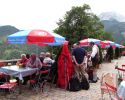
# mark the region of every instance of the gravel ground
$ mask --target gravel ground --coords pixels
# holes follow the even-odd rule
[[[52,86],[52,87],[49,91],[49,92],[45,93],[47,92],[43,93],[42,92],[40,93],[36,93],[35,91],[31,90],[27,89],[29,88],[22,89],[22,94],[19,95],[18,98],[15,99],[16,100],[101,100],[100,84],[100,80],[96,83],[90,83],[90,89],[88,90],[83,90],[76,92],[70,92],[63,89],[60,89],[54,86]],[[119,66],[122,66],[120,65],[124,64],[125,60],[125,57],[122,57],[117,60],[114,60],[110,63],[103,63],[98,70],[98,77],[100,78],[102,74],[103,73],[108,73],[106,72],[115,73],[118,71],[115,71],[114,66],[116,61],[118,61]],[[7,98],[7,96],[9,96],[8,94],[5,98],[5,96],[0,95],[0,100],[6,100],[10,100],[8,99]],[[108,97],[108,95],[104,95],[104,100],[111,100]],[[13,99],[11,99],[11,100],[15,100]]]

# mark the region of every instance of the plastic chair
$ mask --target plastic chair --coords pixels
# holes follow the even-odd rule
[[[11,78],[7,76],[9,75],[6,75],[5,77],[4,75],[5,81],[2,82],[1,80],[0,84],[1,82],[0,88],[0,92],[3,92],[5,96],[9,95],[10,93],[10,97],[9,98],[7,97],[9,99],[17,99],[17,98],[19,94],[18,85],[16,81],[15,82],[11,82],[9,78]],[[7,95],[7,93],[8,93],[8,94]],[[11,96],[12,96],[12,97],[11,98]]]
[[[122,81],[123,80],[125,80],[125,66],[123,65],[122,64],[122,68],[116,67],[114,68],[117,69],[118,73],[118,79]]]
[[[111,100],[122,100],[122,99],[118,97],[117,93],[117,89],[113,87],[109,84],[106,82],[105,83],[106,87],[108,91],[109,97]],[[112,96],[112,92],[111,94],[112,91],[115,95],[116,94],[117,95]]]
[[[103,73],[100,81],[101,83],[100,90],[101,88],[101,96],[103,100],[103,97],[104,93],[108,93],[108,91],[112,91],[114,94],[116,90],[117,92],[117,89],[115,83],[115,74],[108,73],[106,74]],[[113,87],[108,89],[107,89],[105,82],[111,85]]]

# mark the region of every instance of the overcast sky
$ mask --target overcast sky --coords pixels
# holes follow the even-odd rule
[[[125,0],[0,0],[0,25],[12,25],[18,28],[23,29],[43,29],[51,31],[57,26],[56,23],[59,19],[59,18],[63,18],[66,12],[70,10],[72,6],[81,6],[85,3],[90,5],[92,12],[98,15],[103,12],[115,11],[123,15],[125,15]]]

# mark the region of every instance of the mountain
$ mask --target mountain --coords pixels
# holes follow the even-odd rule
[[[103,20],[102,22],[104,26],[105,31],[107,32],[111,32],[115,40],[115,42],[121,43],[122,44],[124,42],[125,38],[125,22],[119,22],[116,20]]]
[[[0,26],[0,40],[3,40],[9,35],[19,31],[20,30],[15,27],[10,25],[6,25],[4,26]]]
[[[4,60],[2,59],[7,59],[5,60],[10,59],[17,59],[21,57],[19,56],[23,53],[27,53],[25,54],[29,53],[27,54],[35,53],[40,54],[41,51],[46,51],[45,49],[47,48],[43,47],[40,47],[39,45],[39,47],[35,45],[28,45],[24,44],[20,45],[9,44],[9,45],[5,42],[7,38],[8,35],[15,33],[19,31],[21,31],[15,27],[10,25],[5,25],[7,26],[0,26],[0,56],[1,54],[0,59]]]
[[[123,44],[122,43],[124,42],[125,38],[125,17],[117,13],[111,12],[109,13],[108,11],[107,13],[103,13],[99,15],[99,17],[101,21],[104,26],[105,31],[107,32],[111,32],[115,40],[115,42]]]
[[[125,22],[125,16],[122,15],[118,13],[114,12],[105,12],[101,13],[98,17],[102,20],[114,20],[114,19],[120,22]]]
[[[10,35],[11,34],[19,31],[20,30],[15,27],[10,25],[5,25],[7,26],[0,26],[0,36]]]

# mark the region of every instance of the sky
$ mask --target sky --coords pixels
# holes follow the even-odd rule
[[[56,22],[63,18],[66,12],[67,11],[71,10],[72,6],[82,6],[84,3],[89,5],[91,7],[91,11],[97,15],[98,15],[103,12],[111,12],[109,11],[117,12],[125,16],[125,10],[124,3],[125,5],[125,0],[0,0],[0,25],[11,25],[16,27],[20,29],[42,29],[50,31],[54,30],[57,26]]]

